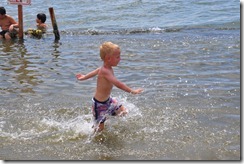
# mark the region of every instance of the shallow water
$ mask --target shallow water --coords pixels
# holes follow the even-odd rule
[[[151,3],[146,1],[119,1],[110,6],[108,2],[95,1],[101,5],[94,6],[89,2],[84,2],[82,6],[76,1],[70,1],[67,6],[61,2],[48,1],[44,6],[53,5],[56,12],[61,35],[61,41],[55,41],[51,30],[41,39],[36,39],[25,37],[23,41],[15,40],[9,42],[0,40],[0,91],[1,95],[0,110],[0,159],[9,160],[240,160],[240,44],[239,2],[201,1],[193,3],[191,7],[184,8],[189,2],[181,1],[167,2],[155,1]],[[131,95],[114,87],[112,96],[117,97],[129,111],[128,115],[122,118],[112,117],[106,121],[106,129],[103,133],[93,137],[92,125],[91,100],[95,90],[96,78],[81,82],[75,79],[75,74],[79,72],[86,73],[100,66],[102,62],[99,57],[99,45],[107,40],[118,44],[122,51],[120,64],[114,70],[117,78],[134,88],[142,87],[145,91],[139,95]],[[35,14],[26,14],[26,27],[30,26]],[[36,5],[33,1],[32,6],[25,7],[25,13],[36,12]],[[8,10],[14,14],[15,7],[8,5]],[[84,11],[80,15],[73,17],[79,11]],[[175,8],[179,9],[177,14],[172,12]],[[193,16],[203,18],[196,21]],[[190,14],[191,20],[185,15]],[[70,10],[64,11],[65,6]],[[208,8],[211,12],[204,12]],[[115,7],[118,12],[113,12]],[[167,15],[170,19],[165,19]]]

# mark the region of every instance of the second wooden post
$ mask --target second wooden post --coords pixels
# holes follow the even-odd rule
[[[55,36],[55,40],[60,40],[60,37],[57,24],[54,12],[54,10],[51,6],[49,9],[49,10],[52,23],[53,28],[53,32]]]

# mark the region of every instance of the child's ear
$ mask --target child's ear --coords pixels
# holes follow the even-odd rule
[[[111,58],[111,56],[109,55],[105,55],[105,60],[109,61]]]

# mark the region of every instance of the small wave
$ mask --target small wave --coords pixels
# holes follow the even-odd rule
[[[184,30],[198,30],[196,29],[204,30],[202,29],[209,30],[236,30],[240,28],[236,22],[232,23],[219,25],[200,25],[194,26],[174,27],[169,27],[163,28],[159,27],[145,28],[140,28],[122,29],[114,30],[86,29],[88,30],[80,29],[73,29],[72,31],[68,30],[64,30],[60,31],[60,35],[78,36],[83,35],[125,35],[144,34],[156,34],[171,33],[180,32]],[[53,34],[52,31],[50,31],[46,33],[46,35],[50,35]]]
[[[145,34],[149,33],[156,34],[171,32],[178,32],[182,29],[180,28],[165,28],[165,29],[157,27],[152,27],[154,28],[140,28],[126,29],[112,30],[110,31],[106,30],[90,29],[84,30],[80,30],[68,31],[64,30],[60,32],[63,35],[98,35],[122,35],[139,34]],[[49,33],[50,35],[50,32]]]

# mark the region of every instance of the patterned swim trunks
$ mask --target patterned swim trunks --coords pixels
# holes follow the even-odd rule
[[[10,30],[4,30],[0,32],[0,35],[4,38],[5,38],[5,34],[8,33],[9,33],[10,37],[12,38],[16,38],[18,33],[15,29],[11,32],[8,31]]]
[[[4,38],[5,38],[5,34],[9,31],[8,30],[4,30],[0,32],[0,35]]]
[[[116,116],[114,115],[116,115],[116,111],[123,105],[119,103],[118,102],[116,99],[110,97],[109,99],[104,102],[101,102],[97,100],[94,98],[91,100],[93,101],[92,108],[93,115],[96,121],[96,123],[104,123],[106,119],[106,115]]]

